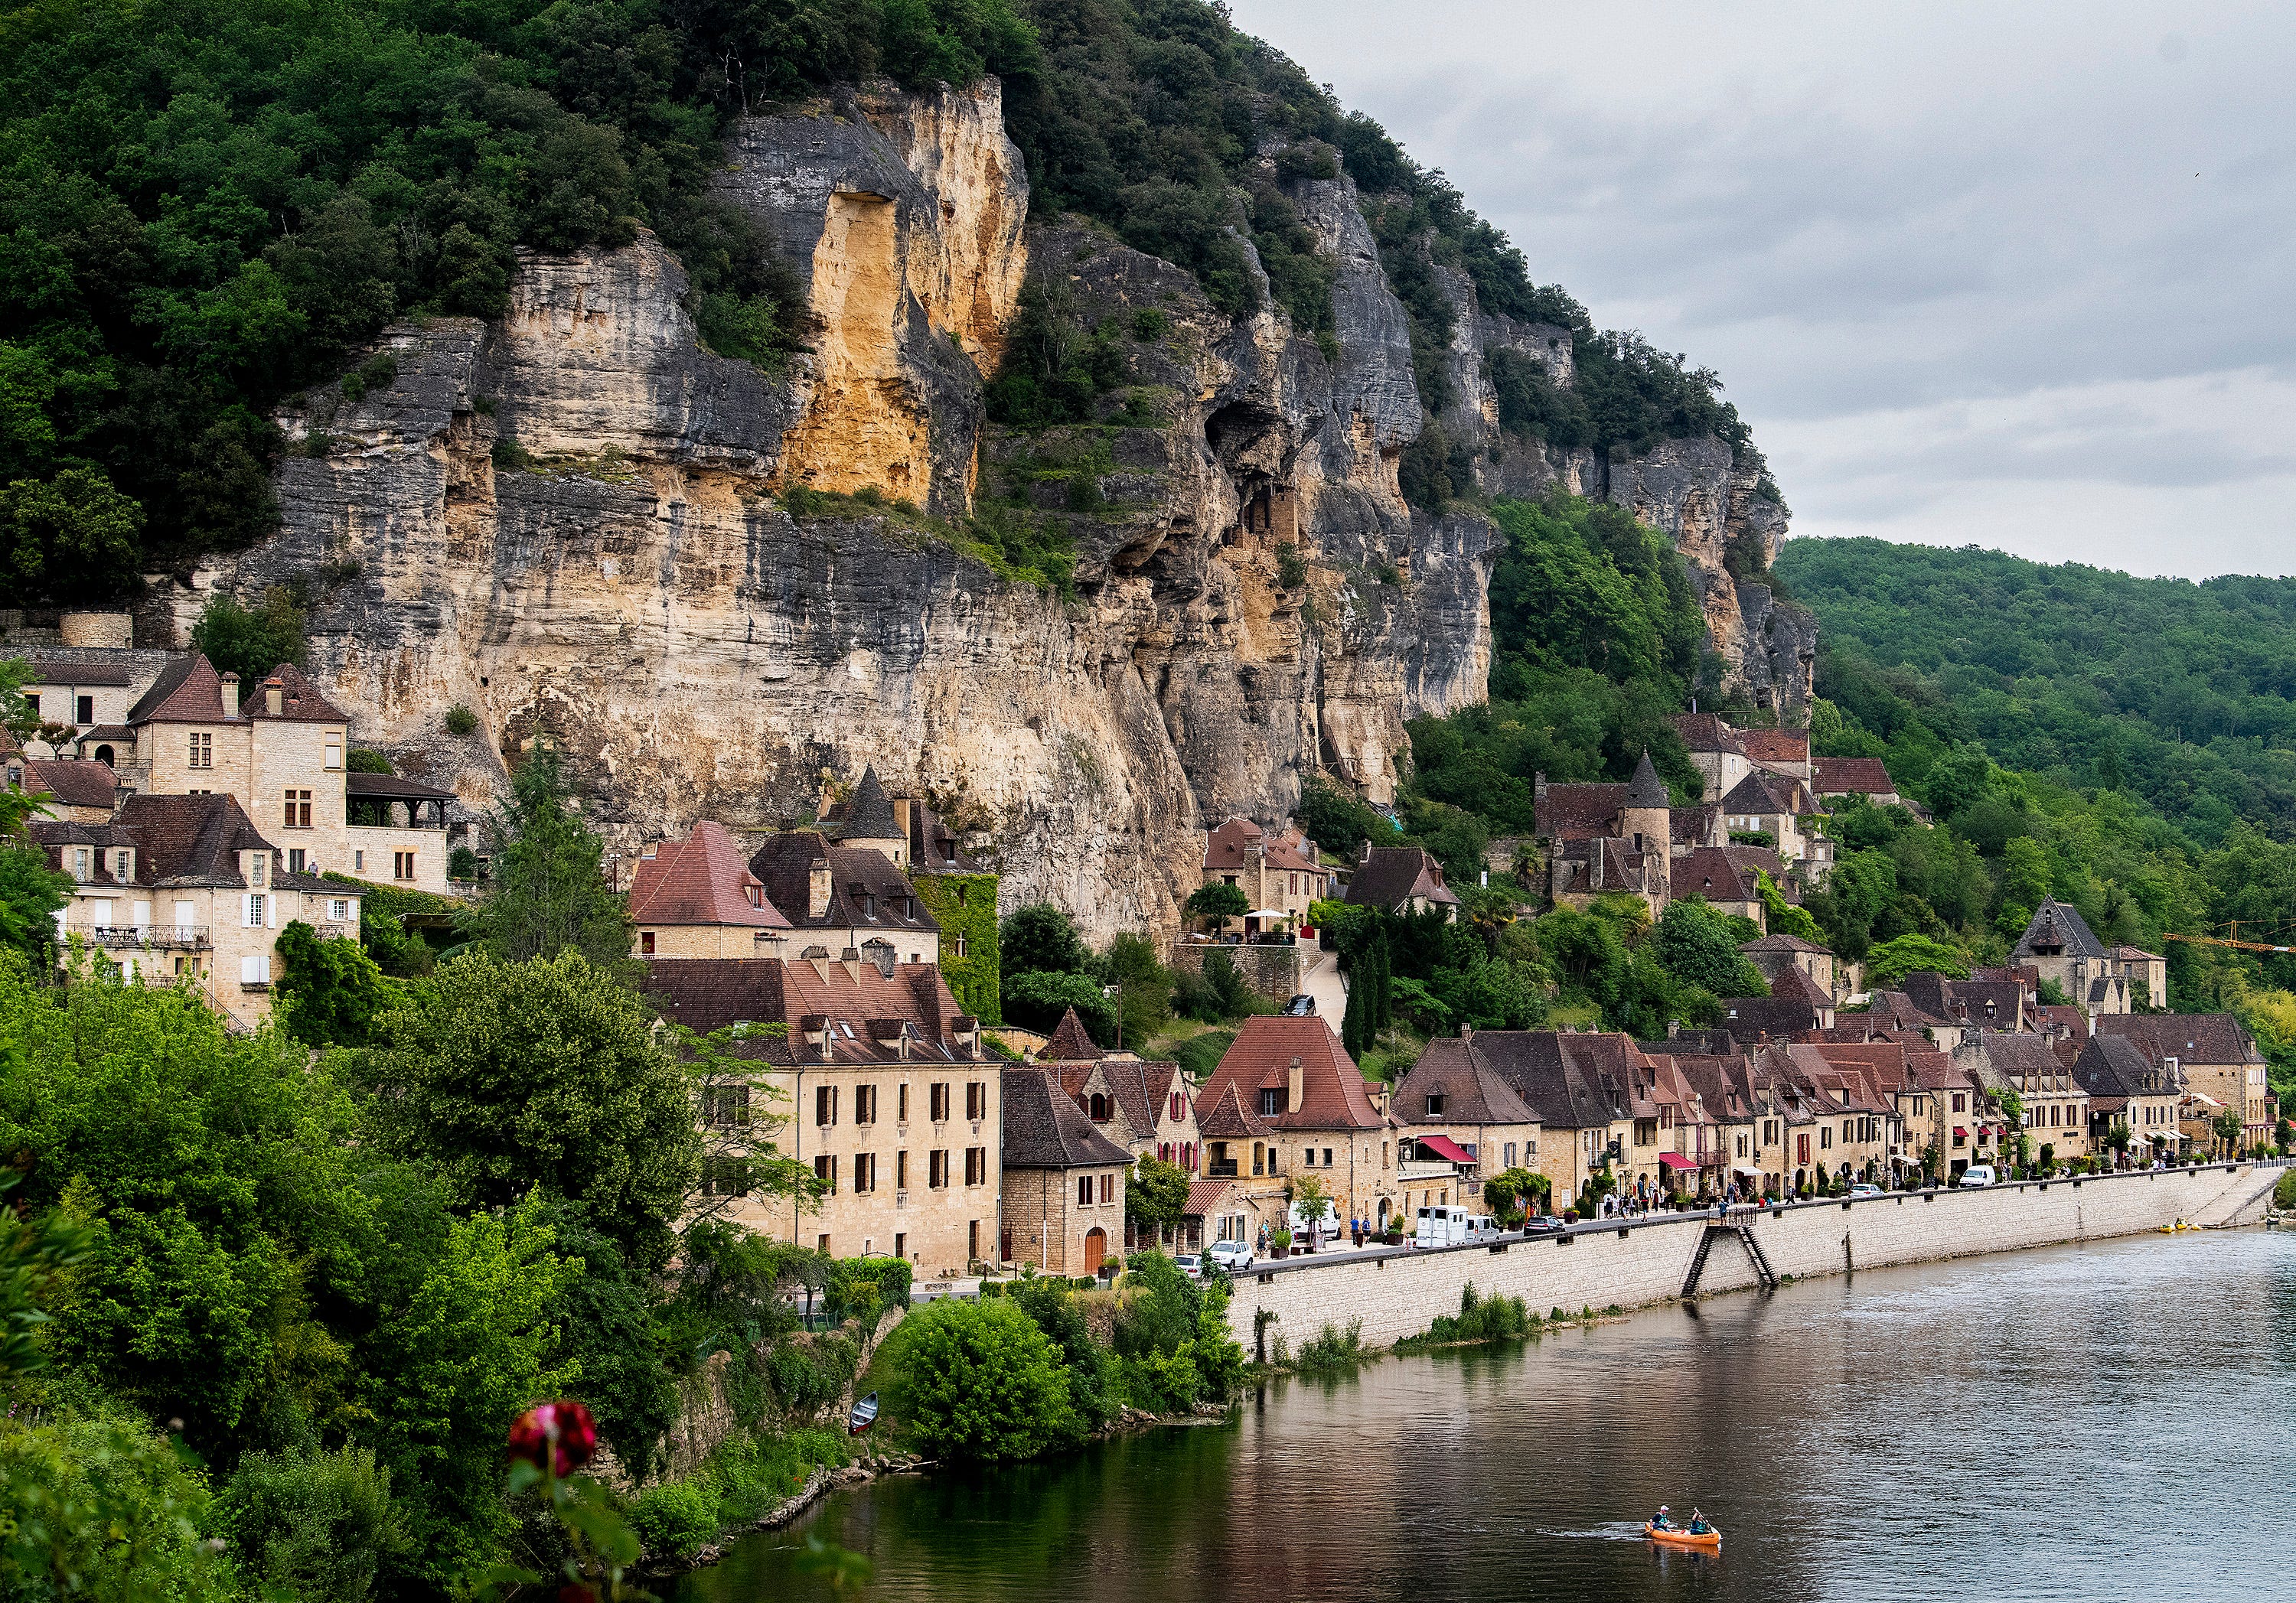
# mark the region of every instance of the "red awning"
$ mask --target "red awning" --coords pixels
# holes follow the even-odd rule
[[[1955,1127],[1954,1133],[1957,1140],[1967,1140],[1969,1133],[1965,1127]]]
[[[1660,1162],[1662,1167],[1671,1170],[1683,1171],[1693,1171],[1699,1166],[1693,1159],[1681,1154],[1667,1152],[1660,1154]]]
[[[1422,1148],[1454,1163],[1471,1164],[1475,1162],[1474,1157],[1457,1143],[1447,1137],[1440,1135],[1426,1135],[1417,1138]]]

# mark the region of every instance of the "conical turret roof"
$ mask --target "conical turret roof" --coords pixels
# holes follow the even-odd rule
[[[1670,806],[1670,795],[1665,783],[1657,773],[1645,747],[1630,781],[1625,804],[1631,808],[1665,808]]]
[[[844,840],[898,839],[905,834],[872,765],[866,768],[849,802],[840,833]]]

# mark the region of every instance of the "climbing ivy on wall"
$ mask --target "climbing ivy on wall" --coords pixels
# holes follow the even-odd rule
[[[957,1001],[985,1025],[1002,1024],[997,916],[998,877],[993,874],[917,874],[913,881],[919,897],[941,928],[941,970]],[[961,938],[964,955],[957,955]]]

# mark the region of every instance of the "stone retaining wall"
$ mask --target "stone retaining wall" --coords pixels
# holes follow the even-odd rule
[[[1317,949],[1310,945],[1227,945],[1179,941],[1169,944],[1168,959],[1170,968],[1201,975],[1208,953],[1223,953],[1234,962],[1245,984],[1257,993],[1280,1002],[1299,993],[1307,964],[1313,961]]]
[[[1533,1313],[1646,1304],[1676,1297],[1711,1214],[1665,1216],[1625,1225],[1581,1225],[1559,1237],[1419,1252],[1399,1247],[1378,1254],[1259,1265],[1236,1278],[1228,1317],[1238,1338],[1251,1354],[1263,1309],[1294,1348],[1324,1327],[1361,1318],[1363,1342],[1378,1346],[1425,1329],[1437,1313],[1456,1312],[1463,1287],[1472,1281],[1480,1292],[1521,1296]],[[2240,1164],[2006,1185],[1983,1190],[1890,1193],[1869,1198],[1793,1205],[1758,1215],[1751,1227],[1775,1273],[1802,1277],[2145,1232],[2178,1222],[2216,1226],[2259,1222],[2284,1165]],[[1751,1288],[1759,1279],[1742,1246],[1718,1239],[1702,1274],[1701,1294]]]

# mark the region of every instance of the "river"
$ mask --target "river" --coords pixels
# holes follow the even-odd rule
[[[791,1562],[809,1530],[869,1557],[871,1599],[1061,1599],[1062,1603],[1528,1599],[2075,1599],[2270,1594],[2290,1563],[2286,1529],[2296,1466],[2296,1233],[2251,1231],[2120,1240],[1811,1281],[1551,1333],[1517,1348],[1383,1360],[1340,1382],[1277,1381],[1250,1394],[1229,1423],[1130,1436],[1046,1465],[892,1478],[832,1497],[796,1528],[748,1537],[718,1566],[682,1578],[674,1603],[762,1603],[827,1595]],[[1639,1520],[1660,1503],[1702,1507],[1726,1537],[1719,1558],[1659,1552],[1639,1538]]]

